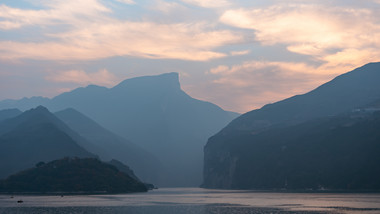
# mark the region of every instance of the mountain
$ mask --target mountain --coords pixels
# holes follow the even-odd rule
[[[95,150],[97,146],[91,142],[87,140],[74,131],[63,122],[59,119],[46,108],[47,107],[39,106],[34,109],[29,110],[18,116],[2,122],[0,125],[0,135],[6,132],[11,130],[22,123],[26,123],[31,127],[37,124],[44,123],[51,123],[55,125],[58,129],[66,134],[80,146],[87,149],[88,148]]]
[[[120,171],[114,166],[100,161],[94,158],[87,158],[83,159],[75,158],[63,158],[65,159],[56,160],[46,163],[41,162],[35,167],[15,174],[0,182],[0,192],[13,193],[71,193],[91,194],[96,193],[108,194],[138,192],[146,192],[147,190],[145,184]]]
[[[19,109],[3,109],[5,110],[0,110],[0,122],[7,119],[18,116],[19,115],[22,113]]]
[[[204,149],[204,181],[203,186],[208,188],[245,189],[316,189],[320,188],[354,190],[373,190],[380,191],[380,159],[378,155],[380,151],[380,114],[375,108],[380,98],[380,63],[372,63],[342,75],[308,93],[290,98],[241,115],[218,133],[209,139]]]
[[[161,186],[197,186],[202,182],[203,148],[208,138],[225,126],[237,115],[226,111],[211,103],[194,99],[181,90],[178,73],[168,73],[156,76],[147,76],[128,79],[110,89],[92,85],[59,95],[48,101],[43,100],[50,110],[59,111],[68,108],[73,108],[86,115],[102,126],[120,136],[134,143],[156,156],[165,168],[160,171],[161,179],[156,185]],[[11,106],[23,109],[24,103],[15,101]],[[4,106],[1,101],[0,106]]]
[[[336,115],[368,104],[380,98],[380,86],[379,82],[380,76],[380,62],[378,63],[371,63],[339,76],[327,83],[322,85],[314,90],[302,95],[298,95],[275,103],[266,105],[260,109],[254,110],[242,115],[234,120],[228,126],[224,128],[223,133],[231,131],[259,131],[271,126],[283,123],[296,123],[319,117]]]
[[[380,191],[380,137],[380,111],[352,113],[343,115],[312,120],[294,126],[278,127],[254,135],[246,133],[232,137],[235,143],[226,145],[221,149],[216,144],[207,146],[205,160],[205,179],[204,186],[210,188],[245,189],[284,189],[299,190],[304,189],[363,190]],[[224,150],[224,156],[222,161],[220,154]]]
[[[19,100],[17,100],[7,99],[0,102],[0,109],[6,109],[17,108],[14,106],[18,106],[21,111],[25,111],[36,107],[40,105],[45,106],[46,103],[49,102],[50,99],[42,97],[33,97],[29,98],[23,98]]]
[[[367,106],[366,105],[367,109],[369,108],[372,109],[379,109],[380,111],[380,99],[378,100],[377,100],[371,103]]]
[[[120,171],[126,174],[137,181],[141,181],[135,174],[133,170],[128,166],[117,160],[113,159],[111,161],[107,162],[109,164],[114,166]]]
[[[64,131],[60,128],[59,120],[45,108],[41,106],[25,112],[13,118],[8,119],[0,123],[0,177],[5,177],[20,170],[34,166],[37,162],[44,161],[49,161],[67,156],[88,157],[94,157],[94,155],[88,152],[80,146]]]
[[[148,152],[124,138],[119,136],[104,128],[91,119],[72,108],[70,108],[55,113],[56,116],[66,124],[74,131],[91,143],[94,147],[84,147],[89,151],[100,156],[99,157],[105,161],[110,161],[111,159],[115,159],[119,160],[133,168],[141,179],[147,182],[156,183],[159,176],[159,171],[161,166],[157,158]]]

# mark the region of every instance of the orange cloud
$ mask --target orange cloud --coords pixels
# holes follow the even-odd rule
[[[230,54],[232,56],[237,56],[246,55],[250,53],[252,51],[248,50],[244,50],[242,51],[231,51]]]
[[[26,26],[44,26],[61,25],[65,24],[69,25],[84,26],[89,22],[94,22],[107,19],[110,20],[103,14],[112,12],[96,0],[83,0],[79,1],[71,0],[62,1],[58,0],[52,0],[50,1],[41,1],[41,6],[47,7],[48,9],[35,10],[27,9],[21,9],[9,7],[5,5],[0,5],[0,18],[4,19],[5,21],[0,22],[0,29],[9,29],[18,28]]]
[[[0,28],[7,29],[23,27],[27,25],[44,26],[56,26],[67,25],[65,31],[54,33],[46,34],[45,41],[39,42],[1,41],[0,46],[1,55],[0,59],[7,60],[24,59],[22,58],[41,60],[86,60],[128,55],[156,59],[177,59],[203,61],[228,56],[228,54],[213,50],[224,45],[243,41],[243,36],[230,30],[216,29],[213,24],[203,22],[191,23],[179,23],[169,24],[146,21],[121,21],[108,15],[111,11],[98,1],[94,0],[77,1],[71,0],[68,1],[48,1],[44,4],[49,9],[41,10],[28,10],[11,8],[4,5],[0,6],[0,18],[6,19],[0,22]]]
[[[108,24],[89,24],[85,29],[77,29],[70,32],[53,35],[61,41],[58,42],[27,43],[19,42],[0,42],[0,51],[4,53],[0,58],[8,60],[13,59],[25,58],[43,60],[85,60],[127,55],[158,59],[165,58],[203,61],[228,56],[224,53],[218,52],[212,50],[227,43],[236,42],[242,39],[239,35],[233,33],[227,30],[222,30],[208,31],[209,26],[203,23],[193,24],[157,24],[149,22],[116,22]]]
[[[207,74],[213,75],[214,79],[212,83],[207,85],[194,87],[189,89],[194,96],[214,102],[226,109],[244,112],[260,107],[266,104],[275,102],[297,94],[305,93],[311,90],[335,76],[336,75],[326,72],[320,72],[323,68],[316,66],[311,66],[304,63],[281,62],[259,61],[248,61],[241,64],[230,66],[221,65],[211,69]]]
[[[283,3],[264,8],[246,9],[228,10],[220,17],[220,21],[229,25],[241,28],[254,30],[255,39],[264,45],[285,44],[289,51],[313,57],[317,61],[325,63],[325,67],[332,70],[328,71],[321,66],[319,72],[325,71],[330,72],[347,71],[347,68],[352,69],[365,63],[372,59],[380,59],[380,52],[376,50],[380,48],[380,19],[376,10],[369,8],[362,8],[334,7],[330,5],[297,3],[287,4]],[[343,68],[333,67],[334,65],[338,66],[345,65]]]

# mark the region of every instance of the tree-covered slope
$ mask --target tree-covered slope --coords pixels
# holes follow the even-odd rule
[[[214,188],[263,189],[319,189],[323,188],[345,190],[375,190],[380,191],[380,147],[380,112],[360,112],[345,115],[314,120],[293,126],[276,128],[257,134],[248,134],[236,136],[233,139],[236,143],[227,145],[223,148],[213,148],[212,143],[205,148],[206,155],[205,181],[204,186]],[[215,151],[228,153],[223,161],[220,161],[220,155],[215,156]],[[215,137],[209,140],[219,140]]]
[[[86,194],[95,193],[119,193],[142,192],[146,192],[147,190],[145,184],[120,171],[114,166],[105,163],[93,158],[87,158],[83,159],[75,158],[63,158],[63,159],[52,161],[48,163],[40,163],[36,165],[36,167],[23,171],[13,175],[4,180],[0,181],[0,192],[15,193],[82,193]]]

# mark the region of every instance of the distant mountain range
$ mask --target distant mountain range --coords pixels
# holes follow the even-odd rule
[[[87,151],[73,139],[70,135],[75,136],[75,133],[52,114],[45,108],[41,106],[25,112],[15,117],[0,122],[0,178],[4,178],[9,175],[33,166],[40,161],[50,161],[65,157],[95,157],[95,155]],[[81,139],[77,135],[76,138]]]
[[[275,103],[267,105],[260,109],[252,111],[240,116],[217,134],[210,138],[205,148],[204,187],[211,188],[240,189],[325,189],[357,191],[359,190],[380,191],[380,122],[379,104],[380,98],[380,63],[372,63],[342,75],[306,94],[297,96]]]
[[[7,109],[3,110],[0,110],[0,122],[7,119],[18,116],[19,115],[22,113],[19,109]]]
[[[121,137],[117,137],[106,130],[107,139],[113,139],[109,149],[100,148],[99,143],[94,141],[92,152],[101,151],[99,155],[105,158],[111,150],[115,151],[118,145],[125,144],[124,148],[131,147],[132,143],[127,143],[127,139],[153,155],[148,155],[147,162],[151,163],[155,156],[159,159],[155,162],[162,164],[162,168],[158,170],[161,175],[156,183],[160,186],[197,186],[202,182],[203,148],[210,136],[216,133],[239,114],[225,111],[211,103],[194,99],[181,90],[177,73],[169,73],[156,76],[149,76],[127,79],[111,89],[103,87],[91,85],[87,87],[76,89],[70,92],[64,93],[51,99],[37,97],[18,100],[5,100],[0,102],[0,109],[13,108],[24,110],[40,105],[44,105],[52,111],[61,111],[71,107],[84,114],[100,125]],[[139,167],[134,170],[144,180],[148,180],[155,176],[156,169],[148,168],[148,173],[143,172],[143,168]],[[74,127],[77,121],[70,124],[77,132],[82,134],[81,138],[88,138],[97,139],[80,127]],[[80,139],[74,139],[81,145],[91,145]],[[128,161],[132,163],[132,157],[126,157],[121,161]],[[120,153],[119,158],[124,154]],[[124,151],[129,149],[120,149]],[[65,121],[69,123],[69,119]]]
[[[91,143],[83,146],[85,149],[99,156],[102,160],[107,161],[114,159],[116,159],[125,163],[132,167],[141,178],[146,182],[157,183],[162,167],[158,159],[148,152],[136,145],[104,128],[91,119],[82,114],[74,109],[70,108],[55,113],[56,116],[66,124],[74,131]]]

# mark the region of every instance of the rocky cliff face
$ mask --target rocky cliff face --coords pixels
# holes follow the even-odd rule
[[[230,152],[226,150],[218,150],[217,152],[213,152],[211,149],[206,146],[204,150],[205,154],[204,165],[205,163],[204,173],[204,181],[202,187],[212,188],[216,188],[231,189],[234,187],[233,182],[234,178],[233,177],[235,173],[238,157],[232,156]]]
[[[353,190],[380,190],[380,159],[377,154],[380,150],[380,114],[375,111],[356,111],[362,107],[375,106],[380,98],[380,63],[373,63],[338,77],[309,93],[284,100],[245,114],[236,119],[220,132],[209,139],[204,149],[204,188],[242,189],[319,189],[323,188]]]
[[[344,190],[355,191],[359,190],[372,191],[380,191],[380,136],[380,111],[362,111],[353,112],[337,116],[324,118],[308,121],[298,125],[273,128],[258,134],[248,134],[237,137],[234,145],[218,145],[216,139],[210,139],[209,143],[205,148],[205,158],[204,183],[203,187],[210,188],[237,189],[284,189],[297,190],[312,189],[316,190],[321,189]]]

